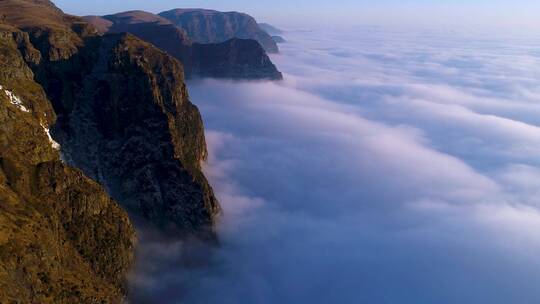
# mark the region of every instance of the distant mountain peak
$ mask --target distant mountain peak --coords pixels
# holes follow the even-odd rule
[[[142,11],[128,11],[101,17],[97,16],[85,16],[85,20],[93,25],[102,33],[115,33],[128,32],[155,45],[181,61],[187,77],[208,77],[242,79],[264,79],[273,80],[282,79],[282,75],[271,61],[260,44],[254,40],[233,38],[217,43],[193,43],[185,30],[161,16]],[[204,10],[208,13],[222,14],[216,11]],[[188,12],[199,10],[187,9],[181,11]],[[181,10],[174,10],[176,14]]]
[[[250,39],[256,40],[269,53],[275,53],[279,52],[279,48],[271,36],[260,28],[254,18],[244,13],[234,12],[221,12],[213,10],[201,9],[174,9],[158,14],[186,31],[193,42],[202,43],[219,43],[224,42],[233,38]]]

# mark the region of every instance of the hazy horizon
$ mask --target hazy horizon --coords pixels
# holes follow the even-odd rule
[[[248,13],[261,22],[267,22],[282,26],[316,26],[320,27],[362,25],[424,27],[476,29],[487,29],[540,30],[540,19],[536,16],[540,9],[540,2],[529,0],[510,1],[506,0],[487,1],[483,0],[464,1],[436,0],[432,1],[426,0],[386,0],[375,3],[366,0],[308,1],[304,0],[296,1],[249,1],[245,0],[223,1],[212,0],[200,1],[191,0],[187,1],[160,0],[150,2],[141,0],[129,1],[116,1],[98,0],[91,2],[84,2],[65,0],[56,0],[55,4],[68,13],[78,15],[100,15],[111,14],[131,10],[144,10],[155,13],[175,8],[203,8],[224,11],[236,11]]]

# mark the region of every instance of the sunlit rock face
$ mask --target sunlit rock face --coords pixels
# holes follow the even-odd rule
[[[59,146],[51,137],[49,129],[55,122],[55,112],[42,87],[36,82],[31,67],[41,63],[43,57],[49,57],[50,53],[42,54],[34,47],[28,34],[13,26],[14,22],[0,25],[0,131],[0,302],[35,303],[72,303],[121,302],[125,293],[125,276],[133,261],[133,250],[135,243],[135,232],[126,212],[107,194],[104,188],[78,170],[60,161]],[[42,10],[57,12],[54,8],[30,2],[19,5],[21,1],[5,1],[0,4],[2,10],[18,9],[27,14],[38,13]]]

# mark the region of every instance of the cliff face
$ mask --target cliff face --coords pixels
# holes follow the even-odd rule
[[[147,12],[139,11],[131,11],[113,15],[109,15],[101,17],[93,16],[83,18],[98,28],[104,33],[120,33],[125,32],[130,33],[156,46],[181,61],[183,66],[186,77],[207,77],[241,79],[249,79],[254,80],[258,79],[279,80],[283,77],[259,44],[244,40],[229,41],[213,44],[199,44],[193,45],[185,31],[164,18]]]
[[[50,136],[48,130],[55,121],[55,114],[41,86],[33,80],[34,75],[29,65],[41,64],[44,56],[32,46],[28,34],[5,24],[0,26],[0,116],[0,302],[27,303],[81,303],[120,302],[124,294],[124,278],[133,260],[135,233],[126,213],[107,195],[102,187],[88,178],[80,171],[67,165],[60,161],[59,146]]]
[[[275,53],[279,52],[279,48],[268,33],[260,29],[254,18],[246,14],[235,12],[220,12],[211,10],[197,9],[175,9],[158,14],[169,20],[174,24],[185,30],[193,42],[205,44],[208,43],[220,43],[234,38],[247,39],[257,40],[268,53]]]
[[[184,82],[182,66],[179,62],[153,46],[128,34],[96,35],[96,30],[81,19],[58,12],[57,19],[62,21],[53,27],[25,23],[16,24],[27,31],[31,42],[44,58],[40,63],[32,65],[38,83],[42,86],[51,102],[58,117],[53,133],[62,146],[62,151],[68,163],[83,170],[86,174],[106,187],[109,193],[135,216],[163,228],[169,228],[181,233],[196,233],[211,236],[214,218],[219,209],[211,188],[200,170],[200,163],[206,156],[206,150],[202,120],[197,108],[190,102]],[[7,22],[15,23],[9,16]]]
[[[200,169],[200,163],[207,157],[202,120],[197,109],[189,100],[180,63],[163,52],[129,34],[118,34],[92,38],[67,67],[62,63],[62,69],[50,68],[47,78],[59,82],[62,90],[52,97],[56,104],[59,121],[56,134],[68,162],[76,165],[108,189],[110,194],[134,215],[139,216],[165,229],[172,229],[180,233],[211,234],[214,218],[220,209],[210,187]],[[89,68],[80,70],[81,65]],[[56,90],[51,86],[50,93]]]
[[[288,42],[282,37],[280,36],[272,36],[272,38],[275,42],[279,44]]]
[[[119,303],[125,294],[124,278],[132,262],[135,233],[127,215],[109,195],[129,210],[137,221],[184,234],[196,234],[209,238],[213,237],[213,222],[219,208],[211,188],[200,170],[200,162],[207,156],[202,121],[197,108],[190,103],[183,79],[181,64],[163,52],[133,36],[125,34],[98,36],[95,28],[78,18],[64,14],[47,0],[0,0],[0,176],[0,302],[45,303]]]
[[[256,40],[234,38],[219,44],[193,44],[193,58],[192,69],[194,74],[204,77],[233,78],[239,78],[238,75],[242,75],[242,78],[253,79],[260,79],[262,74],[267,76],[263,79],[278,80],[283,78],[281,73],[277,71],[274,65]],[[244,58],[240,61],[236,59]]]

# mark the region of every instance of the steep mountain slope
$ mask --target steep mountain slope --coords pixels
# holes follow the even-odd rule
[[[141,11],[131,11],[122,13],[100,17],[87,15],[84,19],[98,28],[104,33],[118,33],[127,32],[153,44],[181,61],[184,67],[186,77],[209,77],[243,79],[268,79],[273,80],[282,78],[282,76],[273,64],[259,44],[237,39],[235,43],[227,42],[216,44],[193,44],[184,31],[166,19],[150,13]],[[221,66],[221,72],[217,74],[214,65]],[[204,53],[205,57],[198,54]]]
[[[128,34],[96,35],[95,29],[79,18],[61,14],[65,21],[63,29],[28,27],[30,38],[42,54],[48,54],[48,58],[34,68],[37,74],[36,78],[43,87],[53,105],[58,118],[55,133],[68,163],[72,164],[106,187],[111,195],[136,216],[140,216],[163,228],[173,228],[181,232],[200,232],[212,229],[214,216],[219,210],[211,189],[200,170],[200,162],[207,156],[202,121],[197,108],[190,102],[184,82],[182,66],[179,62],[153,46]]]
[[[119,303],[124,295],[124,278],[133,260],[135,233],[126,213],[109,197],[101,186],[88,178],[80,171],[60,161],[59,146],[50,136],[48,130],[55,121],[55,113],[41,86],[34,81],[34,75],[29,65],[38,65],[44,61],[43,55],[31,44],[28,34],[3,23],[0,27],[0,128],[0,303]],[[4,0],[0,5],[1,12],[6,9]]]
[[[126,214],[110,196],[127,208],[137,222],[172,231],[177,236],[196,234],[204,238],[214,239],[213,225],[219,206],[199,166],[206,156],[203,124],[197,108],[189,101],[180,63],[165,53],[129,34],[97,35],[97,30],[79,18],[64,14],[48,0],[2,0],[0,4],[0,188],[0,302],[45,303],[119,303],[125,295],[124,280],[133,259],[135,232]]]
[[[185,30],[192,41],[199,43],[218,43],[226,41],[233,38],[250,39],[258,41],[268,53],[276,53],[280,50],[269,34],[260,29],[254,18],[246,14],[235,12],[220,12],[212,10],[198,9],[173,9],[173,10],[162,12],[159,15],[169,20],[174,24]]]
[[[211,189],[201,171],[200,163],[207,157],[202,120],[197,109],[189,100],[180,63],[163,52],[129,34],[114,34],[92,39],[69,64],[51,68],[46,78],[61,84],[62,91],[50,96],[55,102],[59,119],[57,135],[67,159],[109,189],[111,195],[134,214],[149,220],[162,228],[171,228],[181,233],[211,233],[214,217],[219,209]],[[56,90],[51,86],[50,93]]]

